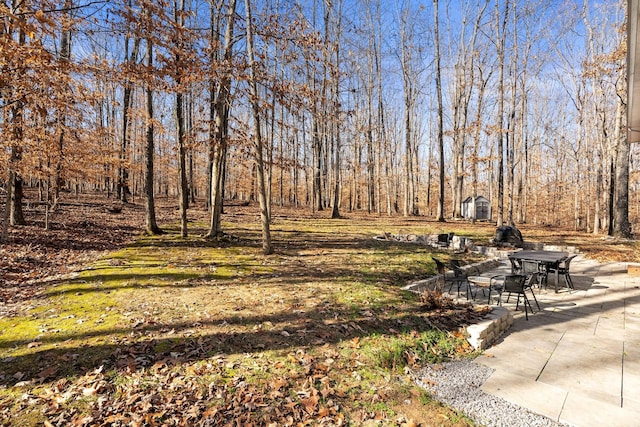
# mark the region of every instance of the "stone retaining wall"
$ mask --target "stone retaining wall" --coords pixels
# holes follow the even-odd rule
[[[487,314],[484,319],[476,324],[470,325],[466,327],[467,340],[476,350],[484,350],[493,344],[503,333],[507,331],[513,322],[513,315],[509,310],[503,307],[495,306],[491,313]]]

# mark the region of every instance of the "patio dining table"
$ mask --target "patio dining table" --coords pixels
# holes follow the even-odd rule
[[[509,258],[513,260],[532,261],[543,265],[548,272],[550,268],[555,270],[555,292],[558,292],[559,275],[558,271],[559,264],[568,256],[568,252],[556,251],[534,250],[521,250],[523,251],[514,252],[509,255]]]

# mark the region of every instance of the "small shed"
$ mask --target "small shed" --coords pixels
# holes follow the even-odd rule
[[[491,208],[489,200],[482,196],[476,196],[476,212],[475,219],[480,220],[489,220],[491,216]],[[469,196],[462,203],[462,216],[467,219],[472,219],[473,205],[473,197]]]

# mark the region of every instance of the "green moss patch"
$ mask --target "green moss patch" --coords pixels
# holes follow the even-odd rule
[[[77,277],[44,288],[35,302],[16,316],[0,318],[0,385],[0,414],[12,414],[24,425],[38,425],[46,421],[91,419],[93,423],[129,424],[141,422],[138,414],[150,414],[143,422],[149,425],[210,419],[213,426],[230,418],[242,423],[266,424],[316,419],[358,425],[371,420],[395,420],[405,410],[407,400],[423,406],[424,401],[403,369],[424,363],[472,354],[454,330],[434,329],[417,296],[400,290],[400,285],[435,273],[430,250],[419,246],[381,243],[371,238],[379,232],[368,222],[336,220],[305,221],[278,219],[274,222],[275,255],[266,257],[261,254],[258,228],[241,223],[227,222],[228,231],[239,239],[222,244],[199,237],[205,230],[194,231],[186,240],[173,233],[156,237],[146,236],[86,267]],[[440,413],[449,411],[434,403],[421,410]]]

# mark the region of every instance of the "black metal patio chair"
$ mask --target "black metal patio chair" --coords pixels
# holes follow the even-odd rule
[[[533,275],[526,276],[522,275],[506,275],[503,284],[503,291],[502,295],[507,294],[507,304],[512,293],[517,295],[516,310],[518,310],[521,296],[523,299],[523,303],[525,310],[525,317],[528,321],[528,313],[527,306],[533,314],[534,312],[533,308],[527,295],[527,290],[530,291],[539,310],[540,310],[540,307],[533,291],[531,283]]]
[[[458,264],[450,262],[449,265],[434,257],[432,258],[436,264],[438,274],[441,276],[443,290],[447,285],[449,286],[448,290],[449,294],[455,285],[457,289],[457,296],[459,297],[462,286],[466,284],[466,297],[469,298],[469,284],[467,279],[467,275]]]
[[[509,259],[511,266],[511,273],[514,274],[518,274],[521,272],[522,268],[521,263],[520,265],[520,260],[512,258],[509,255]]]
[[[557,268],[558,277],[563,276],[566,284],[569,289],[575,289],[570,275],[570,264],[573,259],[578,255],[576,254],[569,256],[562,261],[556,267],[550,266],[549,271],[554,273]]]
[[[520,262],[521,268],[518,274],[520,274],[528,277],[530,286],[538,285],[538,287],[547,286],[547,270],[545,265],[536,261],[522,260]]]

